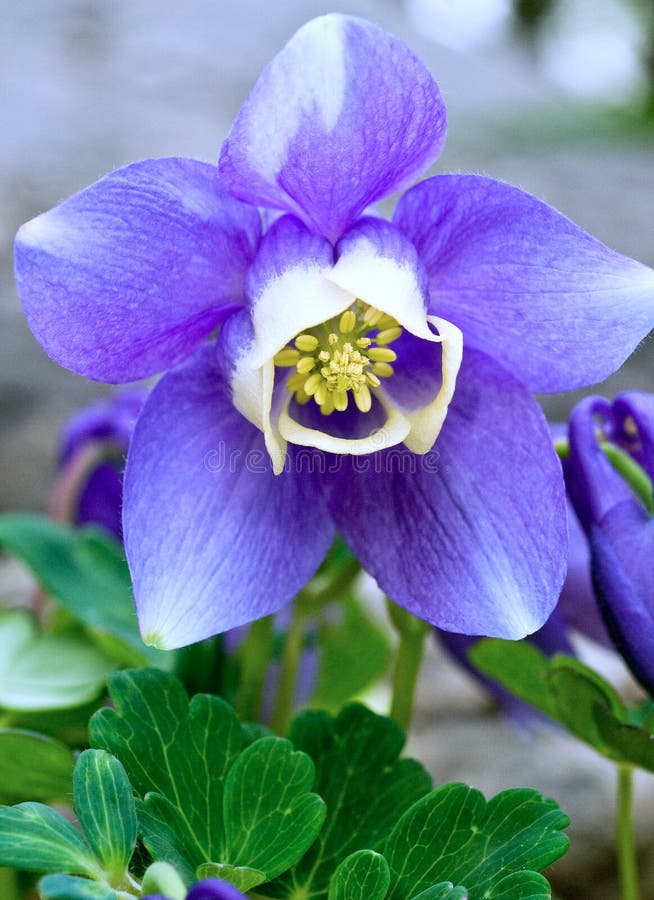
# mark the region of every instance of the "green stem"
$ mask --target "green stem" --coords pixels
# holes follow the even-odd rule
[[[303,648],[304,636],[304,628],[306,613],[303,607],[301,592],[295,599],[293,607],[293,617],[286,633],[281,663],[281,671],[278,692],[270,723],[272,729],[276,734],[285,735],[293,713],[297,676]]]
[[[248,721],[256,721],[259,716],[266,673],[272,654],[274,616],[266,616],[252,623],[241,649],[241,660],[240,683],[235,705],[241,719]]]
[[[618,774],[617,789],[617,815],[616,819],[618,868],[621,900],[639,900],[640,896],[637,867],[632,808],[633,792],[633,768],[626,764],[618,764],[617,769]]]
[[[654,513],[654,498],[652,482],[646,473],[636,461],[620,448],[606,441],[601,441],[600,446],[611,465],[626,482],[643,503],[648,512]],[[561,460],[567,459],[570,454],[569,442],[565,439],[559,439],[554,442],[555,450]]]
[[[349,556],[338,568],[332,577],[324,587],[317,591],[312,598],[312,602],[323,602],[330,599],[338,598],[343,592],[352,582],[361,570],[361,565],[355,557]]]
[[[394,672],[390,716],[407,733],[411,725],[415,695],[424,649],[425,638],[429,630],[429,625],[388,601],[389,615],[400,637]]]

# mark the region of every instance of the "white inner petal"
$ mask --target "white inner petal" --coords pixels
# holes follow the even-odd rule
[[[427,316],[427,321],[438,328],[442,345],[442,359],[441,363],[442,379],[441,388],[432,402],[423,408],[404,413],[410,422],[410,432],[404,440],[405,445],[414,453],[425,454],[433,447],[447,415],[448,408],[454,394],[458,372],[462,361],[463,337],[460,329],[448,321],[435,316]]]
[[[289,442],[337,454],[364,455],[372,453],[394,446],[403,441],[409,432],[410,425],[406,415],[390,402],[382,390],[378,389],[375,394],[388,416],[382,427],[366,437],[354,439],[339,438],[303,425],[291,418],[288,411],[292,396],[289,392],[279,417],[278,426],[280,434]]]
[[[407,330],[418,337],[433,341],[441,340],[431,332],[427,324],[424,300],[419,288],[413,268],[409,264],[403,265],[393,258],[379,255],[376,245],[361,234],[354,244],[349,246],[326,277],[336,285],[368,304],[392,316]]]
[[[254,328],[255,340],[247,352],[247,364],[254,368],[261,366],[299,333],[338,315],[354,302],[355,296],[328,280],[330,267],[321,267],[315,264],[290,268],[270,281],[254,303],[251,311]]]

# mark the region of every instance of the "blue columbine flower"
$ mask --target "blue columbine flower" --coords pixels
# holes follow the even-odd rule
[[[121,524],[124,462],[133,429],[147,394],[145,389],[133,387],[118,391],[109,397],[92,403],[77,412],[68,420],[61,434],[58,458],[59,471],[51,502],[51,511],[54,517],[78,525],[94,524],[103,528],[120,540],[122,536]]]
[[[119,383],[170,370],[154,389],[137,424],[126,471],[124,532],[144,639],[162,647],[176,647],[278,610],[313,575],[332,540],[335,526],[392,599],[431,623],[453,631],[518,638],[542,626],[556,602],[565,573],[565,500],[562,478],[545,421],[530,392],[571,389],[602,379],[618,366],[654,324],[654,272],[609,250],[548,206],[516,188],[478,175],[445,175],[427,179],[405,193],[389,223],[370,205],[407,185],[438,156],[446,136],[445,108],[431,74],[405,45],[366,20],[332,14],[305,24],[262,73],[222,148],[219,168],[190,159],[151,159],[122,168],[21,228],[17,240],[17,279],[29,324],[48,353],[60,363],[92,378]],[[261,206],[272,224],[262,235]]]
[[[612,403],[601,397],[589,397],[577,405],[571,414],[569,426],[570,455],[563,466],[570,495],[589,542],[593,581],[599,605],[611,637],[634,675],[654,695],[654,580],[651,575],[654,556],[654,517],[609,462],[601,446],[602,442],[609,441],[628,453],[654,482],[654,395],[629,392],[621,395]]]

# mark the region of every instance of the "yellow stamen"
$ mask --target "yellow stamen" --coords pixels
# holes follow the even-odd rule
[[[306,374],[310,372],[314,367],[316,360],[312,357],[308,356],[304,356],[297,362],[296,366],[298,373],[302,374]]]
[[[354,398],[356,406],[362,413],[366,413],[370,410],[372,403],[372,399],[370,391],[367,385],[363,384],[358,390],[354,391]]]
[[[288,347],[284,347],[273,357],[274,364],[280,367],[290,367],[296,365],[300,357],[298,350]]]
[[[324,403],[320,405],[320,410],[323,415],[328,416],[333,412],[335,407],[334,402],[334,393],[329,391],[327,397]]]
[[[316,350],[319,344],[318,338],[310,334],[302,334],[297,336],[294,343],[296,348],[301,351],[310,353]]]
[[[384,315],[383,311],[378,310],[373,307],[368,307],[365,312],[363,317],[363,321],[365,325],[371,328],[376,326],[379,321],[381,320]]]
[[[315,391],[314,398],[316,402],[321,407],[326,401],[329,393],[326,382],[322,381],[317,390]]]
[[[401,328],[396,326],[380,331],[376,336],[375,340],[378,345],[383,345],[391,343],[401,336],[402,332]]]
[[[290,376],[286,382],[286,387],[292,391],[296,391],[303,387],[304,383],[306,380],[306,376],[300,374],[296,372],[296,373]]]
[[[395,318],[358,300],[338,316],[297,335],[294,340],[275,355],[274,364],[283,367],[295,366],[296,372],[286,378],[286,388],[293,392],[297,403],[305,404],[313,397],[322,414],[328,415],[335,410],[345,411],[348,407],[351,391],[358,410],[368,413],[372,404],[372,391],[380,386],[380,379],[392,376],[394,371],[392,364],[398,359],[397,352],[385,346],[401,336],[403,330]]]
[[[319,373],[314,373],[308,377],[304,384],[304,390],[308,396],[312,396],[315,394],[319,387],[323,382],[323,376]]]
[[[375,362],[392,362],[397,359],[397,355],[395,351],[385,347],[376,347],[369,350],[367,356]]]
[[[393,375],[394,371],[391,365],[387,363],[383,362],[378,362],[373,365],[372,370],[374,374],[380,377],[390,377]]]
[[[344,390],[338,390],[333,392],[333,400],[335,408],[339,411],[346,411],[348,404],[348,392]]]
[[[347,310],[341,315],[339,323],[339,331],[343,334],[348,334],[353,331],[356,324],[356,314],[351,310]]]

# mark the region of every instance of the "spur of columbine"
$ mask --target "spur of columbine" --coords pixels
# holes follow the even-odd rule
[[[120,383],[166,372],[150,396],[135,428],[125,477],[124,532],[141,628],[146,641],[173,648],[279,610],[313,575],[338,529],[362,563],[393,600],[442,629],[517,638],[542,626],[555,604],[565,572],[565,501],[562,478],[546,424],[530,392],[566,390],[600,380],[616,369],[654,324],[654,272],[606,248],[551,208],[516,188],[481,176],[445,175],[425,179],[402,196],[389,223],[372,204],[407,185],[438,156],[445,138],[445,111],[436,83],[409,48],[368,21],[331,14],[305,24],[262,73],[223,146],[218,167],[189,159],[150,159],[120,169],[21,228],[16,243],[17,280],[28,322],[46,351],[58,362],[91,378]]]

